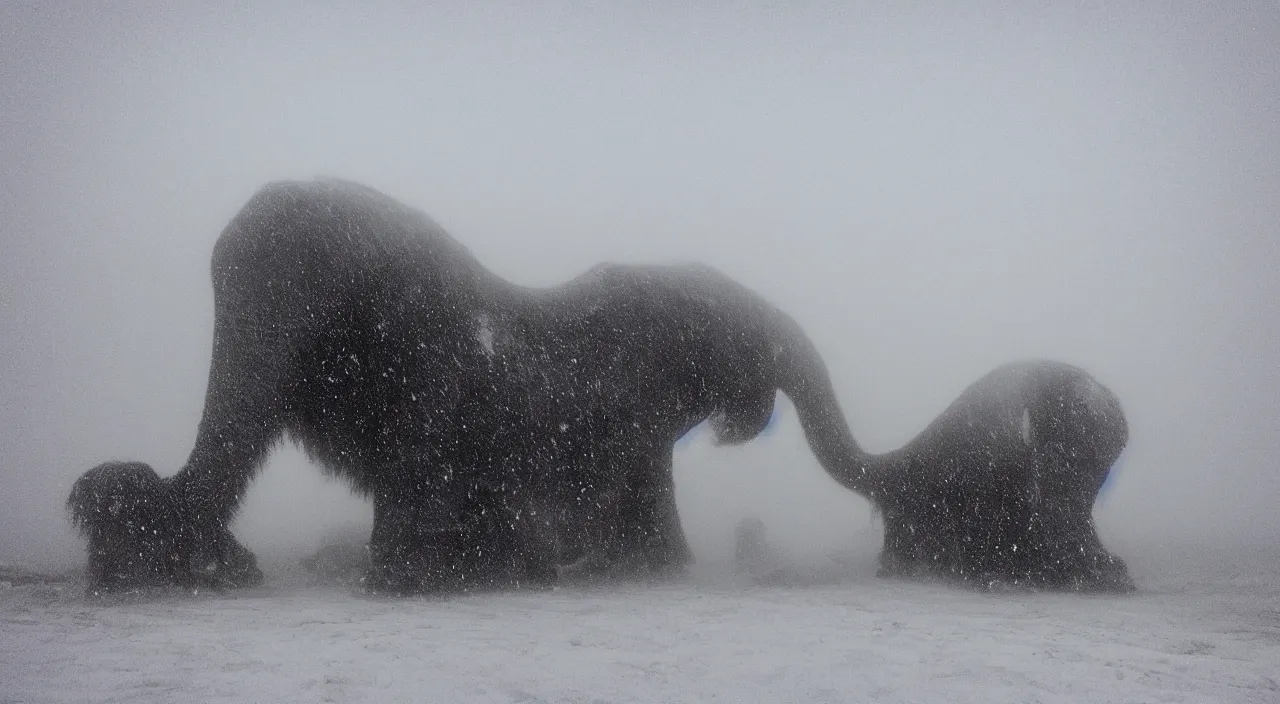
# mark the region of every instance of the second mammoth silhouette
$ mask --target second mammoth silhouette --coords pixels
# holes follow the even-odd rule
[[[841,470],[832,474],[845,486],[867,496],[881,513],[886,530],[879,565],[883,576],[936,576],[982,586],[1006,584],[1091,591],[1129,591],[1135,587],[1124,562],[1102,546],[1091,513],[1101,487],[1128,440],[1128,425],[1117,397],[1082,368],[1050,360],[1026,360],[1001,365],[972,384],[911,442],[897,450],[879,455],[864,452],[850,439]]]

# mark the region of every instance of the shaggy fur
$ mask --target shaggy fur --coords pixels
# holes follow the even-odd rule
[[[367,587],[392,593],[516,585],[549,586],[567,559],[601,570],[638,555],[649,570],[672,570],[690,559],[674,502],[670,455],[676,439],[709,417],[721,443],[746,442],[765,429],[778,390],[792,399],[816,459],[843,485],[870,498],[884,514],[887,531],[881,571],[1088,589],[1131,588],[1125,565],[1101,546],[1091,520],[1091,503],[1127,438],[1127,428],[1116,398],[1080,369],[1050,362],[1008,364],[974,384],[911,444],[888,455],[868,456],[851,436],[821,358],[794,321],[743,286],[704,266],[600,266],[561,286],[530,290],[499,279],[426,215],[362,185],[330,180],[271,183],[258,192],[222,232],[212,258],[215,307],[212,365],[195,446],[181,471],[164,480],[143,463],[107,463],[78,479],[67,503],[88,544],[91,590],[145,584],[244,586],[262,581],[252,556],[227,530],[251,481],[272,447],[288,434],[328,471],[341,476],[375,504]]]
[[[690,428],[712,415],[721,442],[746,442],[765,428],[778,388],[803,405],[801,376],[825,369],[793,320],[727,277],[703,266],[600,266],[557,288],[524,289],[497,278],[424,214],[356,183],[325,181],[272,183],[258,192],[223,231],[212,258],[216,321],[207,395],[194,449],[181,472],[162,480],[144,464],[105,464],[80,478],[68,503],[88,540],[93,589],[144,579],[186,584],[202,577],[249,584],[261,578],[242,566],[251,557],[227,530],[255,473],[273,446],[287,433],[325,468],[374,501],[369,587],[394,592],[523,584],[545,585],[554,580],[558,551],[602,554],[602,564],[639,551],[654,570],[686,563],[690,555],[676,515],[670,466],[673,443]],[[813,399],[833,403],[829,392]]]

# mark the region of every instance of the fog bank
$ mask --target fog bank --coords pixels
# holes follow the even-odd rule
[[[527,285],[559,283],[597,262],[705,261],[758,290],[800,320],[825,356],[855,433],[874,452],[904,444],[977,376],[1008,359],[1041,355],[1085,366],[1123,399],[1133,433],[1125,464],[1096,508],[1104,541],[1121,545],[1243,545],[1280,538],[1280,479],[1274,450],[1280,398],[1280,138],[1280,11],[1273,2],[1125,7],[1095,1],[1031,10],[1015,3],[881,5],[825,2],[790,9],[725,2],[694,10],[675,7],[432,3],[410,10],[392,4],[178,8],[162,3],[113,3],[109,9],[14,2],[0,6],[0,248],[0,560],[74,564],[81,549],[61,504],[76,476],[108,458],[149,461],[164,476],[177,471],[195,441],[213,333],[208,260],[220,228],[264,181],[329,174],[366,182],[429,212],[496,272]],[[756,512],[789,544],[818,550],[879,539],[865,502],[840,490],[816,465],[786,404],[776,432],[743,448],[718,449],[697,438],[676,457],[682,516],[701,557],[715,556],[740,516]],[[237,529],[251,548],[303,552],[332,526],[369,520],[367,507],[285,449],[254,486]]]

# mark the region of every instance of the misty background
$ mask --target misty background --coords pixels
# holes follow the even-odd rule
[[[0,6],[0,561],[69,566],[83,559],[62,504],[75,478],[106,459],[138,459],[171,476],[191,451],[207,379],[213,314],[208,258],[221,228],[265,181],[330,175],[362,181],[428,212],[496,272],[523,285],[555,285],[599,262],[705,261],[754,288],[800,320],[825,356],[854,434],[872,451],[906,443],[970,383],[1001,362],[1037,355],[1083,365],[1123,399],[1133,435],[1123,463],[1095,510],[1103,540],[1127,559],[1154,550],[1274,545],[1280,536],[1276,417],[1280,407],[1280,4],[1062,3],[1031,9],[1019,3],[699,3],[696,10],[669,3],[322,3],[303,11],[280,4],[227,3],[214,10],[163,3],[61,4],[9,1]],[[881,535],[866,503],[829,480],[810,455],[786,400],[775,432],[742,448],[715,448],[702,436],[676,452],[676,475],[682,518],[701,560],[723,556],[735,521],[754,513],[787,545],[820,552],[860,544],[872,555]],[[234,529],[253,550],[302,556],[335,526],[369,524],[371,509],[288,447],[272,456]]]

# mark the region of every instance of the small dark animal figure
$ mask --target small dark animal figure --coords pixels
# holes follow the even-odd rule
[[[767,551],[765,523],[757,517],[751,516],[741,520],[735,528],[735,565],[742,571],[751,571],[753,567],[762,561]]]
[[[227,529],[265,456],[287,433],[328,471],[342,477],[375,504],[367,586],[376,591],[397,593],[554,582],[561,556],[595,554],[602,565],[636,552],[658,571],[690,560],[672,493],[671,452],[676,439],[709,416],[721,443],[745,443],[766,427],[778,389],[812,417],[841,418],[821,359],[795,322],[749,290],[706,266],[600,266],[561,286],[538,290],[516,286],[494,275],[426,215],[371,189],[339,180],[269,183],[229,223],[214,248],[212,267],[215,306],[213,349],[206,400],[194,448],[181,472],[164,480],[143,463],[107,463],[78,479],[67,504],[89,544],[90,589],[103,590],[142,583],[248,585],[262,580],[252,556]],[[840,447],[839,423],[824,436],[810,434],[811,442]]]
[[[1023,361],[1000,366],[967,388],[939,417],[902,449],[880,455],[866,454],[849,438],[847,467],[832,473],[843,485],[868,497],[884,516],[885,538],[880,560],[882,576],[931,575],[982,585],[1006,584],[1091,591],[1129,591],[1135,588],[1123,561],[1102,547],[1091,515],[1098,491],[1128,440],[1127,424],[1118,398],[1083,369],[1053,361]]]
[[[87,580],[91,592],[176,585],[191,589],[257,586],[264,580],[253,554],[238,543],[223,526],[216,527],[210,540],[198,540],[178,522],[179,510],[161,479],[146,464],[134,462],[108,462],[88,471],[75,484],[68,500],[75,522],[89,540]]]

